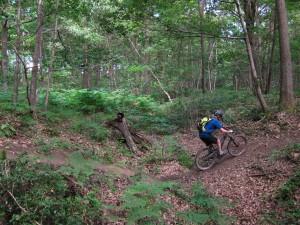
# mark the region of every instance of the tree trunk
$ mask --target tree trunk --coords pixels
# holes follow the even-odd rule
[[[21,62],[20,58],[17,56],[17,52],[16,54],[16,61],[14,75],[14,82],[13,101],[15,107],[18,101],[18,92],[20,80]],[[17,34],[15,46],[16,51],[19,52],[21,47],[21,37],[22,35],[20,27],[21,25],[21,2],[20,0],[16,0],[17,9],[16,10],[16,16],[17,14],[16,21],[16,36]]]
[[[258,18],[258,1],[256,0],[243,0],[243,2],[245,17],[244,21],[246,21],[245,25],[247,32],[252,51],[252,54],[255,66],[258,79],[262,79],[261,72],[260,53],[260,43],[261,41],[257,34],[255,34],[254,29],[259,25],[257,25],[259,21]],[[262,86],[261,82],[259,85]]]
[[[233,83],[235,91],[238,91],[239,89],[239,79],[237,75],[235,73],[232,78],[233,79]]]
[[[90,76],[89,72],[90,73],[88,65],[89,61],[88,63],[88,47],[86,44],[84,47],[84,55],[85,57],[83,70],[82,77],[82,87],[85,89],[89,89],[90,87]]]
[[[129,129],[128,125],[123,113],[118,113],[117,118],[114,120],[109,122],[108,125],[112,126],[117,129],[121,132],[126,141],[126,143],[129,148],[133,153],[137,153],[138,152],[138,148],[133,139],[133,137],[130,132]]]
[[[43,4],[43,0],[38,0],[37,17],[37,29],[35,41],[35,47],[33,57],[33,62],[32,75],[30,89],[30,93],[31,111],[34,115],[35,114],[37,101],[37,87],[38,75],[40,63],[41,57],[41,51],[43,38],[42,35],[43,25],[44,13]]]
[[[45,99],[44,106],[45,104],[45,108],[47,111],[48,106],[49,96],[50,92],[51,82],[53,71],[54,64],[56,51],[56,44],[58,25],[58,18],[56,13],[55,15],[55,19],[54,28],[52,36],[52,44],[51,53],[48,71],[47,76],[47,83]],[[55,6],[56,12],[58,9],[58,0],[56,0],[56,4]]]
[[[261,107],[264,112],[265,112],[269,109],[268,108],[267,104],[263,96],[259,82],[254,61],[252,50],[252,46],[251,46],[248,34],[246,27],[245,22],[242,16],[240,3],[239,0],[235,0],[236,5],[237,7],[238,13],[243,30],[245,34],[245,39],[247,51],[251,69],[251,73],[254,84],[255,91]]]
[[[101,66],[99,65],[100,66],[96,66],[95,69],[95,76],[96,74],[95,83],[95,87],[98,88],[100,84],[102,74],[101,70]]]
[[[8,20],[6,17],[2,23],[2,33],[1,37],[2,47],[2,83],[3,81],[2,87],[4,92],[7,92],[8,88],[8,50]]]
[[[201,32],[200,37],[200,55],[201,53],[200,61],[200,73],[199,78],[201,81],[201,88],[203,93],[205,93],[206,90],[205,85],[205,41],[203,32]],[[204,16],[204,10],[206,3],[206,1],[204,0],[198,0],[199,8],[199,13],[200,19],[201,29],[203,29],[203,25],[202,27]]]
[[[210,41],[209,47],[210,51],[207,64],[208,68],[208,88],[211,93],[212,91],[212,72],[213,64],[212,66],[214,59],[213,61],[214,57],[214,51],[216,42],[214,39],[211,43]]]
[[[252,72],[250,64],[248,67],[248,86],[250,91],[254,94],[255,94],[255,92],[253,87],[253,83]]]
[[[280,73],[281,71],[280,80],[280,105],[281,109],[290,110],[294,108],[295,104],[294,94],[293,89],[293,82],[292,65],[290,49],[288,31],[288,21],[287,12],[284,0],[276,0],[278,13],[279,36],[280,42]]]
[[[277,27],[276,18],[276,14],[274,11],[274,15],[272,19],[272,24],[270,30],[272,41],[272,42],[269,55],[269,60],[267,70],[267,74],[266,81],[265,92],[263,93],[267,94],[270,92],[271,86],[271,82],[273,70],[272,67],[274,56],[274,52],[276,40],[276,25]]]
[[[167,97],[170,102],[172,102],[172,99],[168,92],[165,90],[162,84],[159,79],[151,68],[149,67],[150,74],[152,75],[152,76],[157,82],[159,86],[164,93]],[[143,59],[137,48],[136,48],[134,44],[131,40],[130,38],[128,39],[130,43],[134,49],[134,50],[139,57]]]

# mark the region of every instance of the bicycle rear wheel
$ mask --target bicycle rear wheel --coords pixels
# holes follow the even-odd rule
[[[247,140],[244,136],[240,135],[238,135],[233,137],[232,137],[228,143],[227,148],[228,151],[230,155],[234,156],[238,156],[240,155],[246,150]]]
[[[217,153],[216,151],[211,152],[210,150],[209,152],[209,148],[206,148],[197,152],[195,159],[195,163],[198,169],[201,170],[207,170],[209,169],[216,163]]]

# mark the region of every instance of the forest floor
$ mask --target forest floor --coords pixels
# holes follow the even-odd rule
[[[165,162],[158,165],[148,165],[149,176],[153,179],[162,180],[170,180],[180,182],[184,187],[189,187],[195,182],[201,181],[208,192],[217,197],[220,197],[228,201],[230,206],[223,209],[223,213],[237,218],[235,225],[257,225],[262,224],[261,219],[264,214],[273,207],[272,198],[278,187],[284,183],[294,171],[296,164],[284,159],[280,160],[271,160],[272,151],[282,149],[290,144],[296,143],[300,143],[300,117],[291,117],[287,119],[286,115],[279,113],[273,121],[266,123],[262,121],[245,123],[239,126],[243,126],[245,131],[247,131],[248,145],[246,152],[242,155],[237,157],[226,157],[212,168],[207,171],[199,171],[195,168],[189,169],[180,166],[178,162],[174,161]],[[24,135],[18,134],[15,138],[0,138],[0,149],[5,149],[8,153],[8,158],[13,158],[23,152],[28,152],[37,156],[41,162],[49,163],[55,166],[60,166],[67,163],[69,151],[52,151],[50,156],[45,157],[36,151],[36,146],[33,140]],[[129,177],[135,174],[135,167],[138,163],[139,157],[134,157],[131,161],[130,165],[123,166],[112,164],[105,164],[99,163],[93,168],[104,173],[113,173],[119,175],[119,177]],[[191,132],[185,132],[176,135],[176,138],[180,143],[191,155],[195,155],[199,149],[205,147],[199,138]],[[119,205],[119,197],[128,184],[127,179],[118,178],[116,183],[118,191],[111,192],[108,187],[103,193],[106,203]],[[63,138],[73,142],[91,146],[94,148],[102,148],[98,143],[90,141],[79,135],[75,136],[71,133],[63,132]],[[168,218],[169,224],[175,224]],[[175,208],[180,208],[173,202]],[[40,131],[46,128],[40,127]],[[120,160],[126,161],[126,158]]]
[[[271,138],[264,135],[248,137],[248,146],[246,151],[243,155],[236,157],[227,157],[223,159],[211,169],[206,171],[198,171],[196,168],[185,173],[174,174],[170,177],[160,174],[162,180],[174,179],[180,181],[184,186],[192,185],[193,182],[200,180],[208,192],[214,196],[222,198],[230,202],[231,207],[224,209],[225,214],[236,217],[237,218],[236,225],[254,225],[263,224],[260,220],[265,213],[272,209],[272,197],[280,186],[292,175],[296,165],[290,161],[284,159],[278,160],[272,160],[271,157],[273,150],[277,150],[284,149],[287,145],[295,143],[300,143],[300,129],[291,132],[289,131],[280,133],[279,136]],[[189,135],[185,135],[181,138],[185,146],[189,146],[188,149],[197,150],[199,145],[199,140]]]

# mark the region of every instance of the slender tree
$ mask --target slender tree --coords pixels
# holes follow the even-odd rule
[[[269,49],[269,59],[267,67],[267,71],[265,84],[266,84],[264,93],[267,94],[270,92],[272,76],[273,72],[272,64],[273,64],[275,48],[276,38],[276,31],[277,29],[276,14],[273,9],[273,15],[270,21],[270,27],[269,31],[271,38],[271,45]]]
[[[43,40],[42,36],[44,13],[43,0],[38,0],[37,5],[37,29],[35,39],[35,47],[33,55],[33,62],[32,75],[30,87],[30,97],[31,113],[32,111],[35,115],[35,109],[37,102],[37,87],[38,75],[40,64],[41,58],[42,40]]]
[[[281,72],[280,79],[280,108],[289,110],[294,108],[295,104],[293,88],[293,80],[292,65],[290,47],[289,43],[288,28],[288,21],[287,12],[284,0],[276,0],[277,5],[278,19],[279,32],[280,46],[280,74]]]
[[[2,75],[3,87],[3,91],[6,92],[8,88],[8,50],[8,19],[9,18],[5,17],[2,23],[2,32],[1,36],[2,50],[2,61],[1,59],[2,65]]]
[[[199,78],[201,81],[201,88],[203,93],[205,93],[206,90],[205,85],[205,41],[204,34],[205,33],[201,32],[200,37],[200,55],[201,53],[200,60],[200,74]],[[206,0],[198,0],[199,10],[200,20],[200,24],[203,25],[204,13],[205,6],[206,4]],[[203,26],[201,26],[201,29],[203,29]]]
[[[20,52],[21,44],[21,35],[22,37],[21,28],[21,0],[16,0],[16,39],[15,46],[16,52],[17,52]],[[18,101],[19,84],[20,80],[21,65],[21,61],[17,54],[18,53],[16,53],[16,59],[14,75],[14,82],[13,101],[14,105],[16,105]]]
[[[238,13],[243,30],[245,34],[245,39],[248,56],[250,64],[251,71],[251,75],[254,83],[255,92],[258,99],[261,107],[263,111],[267,111],[268,109],[268,107],[264,97],[262,93],[261,87],[259,83],[259,78],[258,80],[257,72],[254,60],[252,48],[247,30],[244,19],[242,15],[242,12],[239,0],[235,0],[236,5]]]
[[[50,91],[51,81],[53,70],[56,53],[56,43],[58,28],[58,18],[57,13],[59,1],[57,0],[56,0],[55,7],[56,12],[54,16],[54,27],[52,35],[52,42],[50,58],[49,66],[47,76],[47,84],[45,100],[44,104],[46,109],[47,109],[48,105]]]

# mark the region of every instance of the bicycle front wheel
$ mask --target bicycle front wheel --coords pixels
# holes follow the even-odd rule
[[[195,163],[198,169],[201,170],[207,170],[211,168],[216,162],[217,153],[215,151],[211,152],[210,152],[208,148],[204,149],[199,151],[198,152],[195,158]]]
[[[246,150],[247,140],[244,136],[240,135],[238,135],[230,139],[229,143],[228,141],[227,149],[230,155],[234,156],[238,156],[240,155]]]

